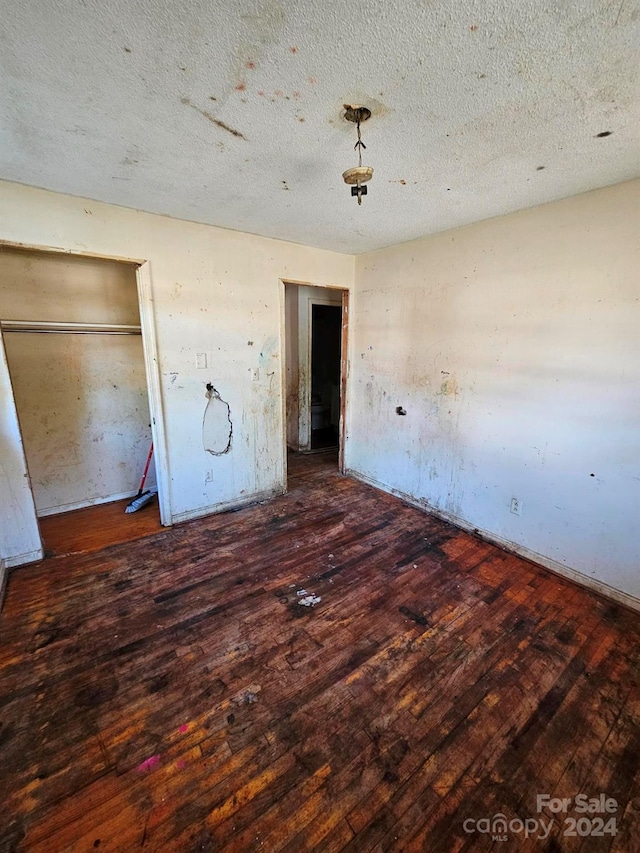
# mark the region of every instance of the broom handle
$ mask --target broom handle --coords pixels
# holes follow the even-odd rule
[[[139,496],[142,494],[148,471],[150,464],[151,459],[153,452],[153,442],[152,442],[149,450],[144,470],[140,484],[138,495]]]

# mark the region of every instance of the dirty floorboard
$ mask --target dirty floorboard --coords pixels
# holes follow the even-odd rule
[[[57,557],[12,573],[0,622],[0,851],[323,851],[401,851],[534,850],[633,851],[640,837],[640,766],[639,617],[551,574],[374,489],[337,474],[331,456],[309,456],[290,461],[290,494],[266,503],[190,523],[96,552]],[[616,800],[616,834],[564,835],[574,811],[556,815],[548,837],[525,843],[518,823],[499,844],[488,833],[464,832],[482,818],[537,819],[536,794],[606,796]],[[608,812],[600,825],[589,815],[591,834],[612,817]]]
[[[107,546],[134,540],[162,530],[160,522],[157,496],[134,513],[126,513],[125,509],[132,499],[127,499],[88,507],[64,513],[43,517],[38,520],[46,556],[57,556],[98,550]]]

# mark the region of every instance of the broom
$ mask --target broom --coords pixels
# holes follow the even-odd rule
[[[150,502],[157,493],[157,489],[143,491],[153,452],[153,443],[152,441],[149,451],[137,496],[126,506],[125,513],[132,513],[138,510]]]

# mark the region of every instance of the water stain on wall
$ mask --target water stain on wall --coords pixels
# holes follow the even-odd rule
[[[442,381],[439,394],[442,396],[453,396],[457,398],[459,389],[457,381],[455,377],[451,377]]]
[[[219,393],[211,383],[207,383],[206,396],[208,400],[203,419],[203,445],[205,450],[215,456],[220,456],[228,453],[231,448],[232,442],[233,425],[230,415],[230,405],[222,399]]]

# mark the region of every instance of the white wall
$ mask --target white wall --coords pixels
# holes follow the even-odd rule
[[[351,317],[353,334],[350,436],[348,467],[364,477],[485,532],[557,568],[566,567],[616,589],[640,598],[640,402],[640,181],[635,181],[357,257],[355,298]],[[513,496],[522,501],[521,515],[509,512]],[[395,414],[398,404],[406,409],[406,417]]]
[[[0,240],[118,258],[148,260],[151,275],[169,465],[171,514],[174,521],[208,512],[284,489],[282,331],[284,308],[280,279],[352,287],[355,260],[350,256],[125,209],[9,183],[0,183]],[[206,383],[210,382],[229,405],[234,435],[230,452],[215,457],[204,450],[202,432],[204,411],[208,402]]]
[[[14,405],[10,378],[5,355],[2,333],[0,335],[0,605],[6,579],[5,571],[9,567],[42,558],[42,548],[16,410]]]
[[[151,432],[141,337],[94,334],[50,334],[5,332],[5,347],[38,516],[128,496],[136,493],[150,444]],[[6,248],[0,251],[0,319],[51,322],[139,325],[135,267],[122,263]],[[153,476],[149,477],[147,487],[153,485]]]

